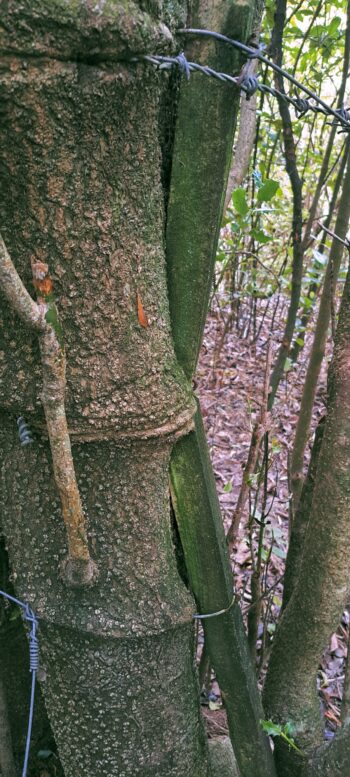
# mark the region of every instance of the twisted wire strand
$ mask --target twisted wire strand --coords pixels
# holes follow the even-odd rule
[[[301,119],[310,111],[333,117],[333,123],[340,127],[340,131],[350,131],[350,111],[343,107],[339,109],[333,109],[310,90],[304,86],[286,72],[277,66],[269,59],[260,53],[262,49],[253,49],[219,34],[203,30],[189,30],[180,31],[206,34],[235,45],[243,51],[249,59],[257,58],[264,62],[288,79],[296,86],[307,94],[309,98],[302,98],[297,93],[295,97],[281,92],[272,86],[260,83],[256,75],[246,75],[232,76],[226,73],[216,71],[211,67],[187,60],[183,52],[176,56],[144,55],[133,59],[132,61],[146,61],[155,66],[160,70],[169,70],[177,66],[180,71],[189,80],[191,72],[199,72],[223,82],[230,83],[245,93],[248,100],[257,90],[275,97],[278,97],[294,107],[296,118]]]
[[[257,59],[259,60],[291,82],[296,87],[302,91],[318,105],[322,107],[327,115],[332,115],[336,120],[341,122],[345,129],[350,129],[350,113],[346,108],[336,109],[331,108],[326,102],[305,85],[298,81],[295,77],[275,63],[262,53],[264,47],[263,45],[256,48],[249,46],[229,37],[217,32],[204,29],[190,28],[183,28],[178,31],[181,34],[210,37],[234,47],[246,55],[248,59]]]
[[[34,442],[32,437],[30,428],[28,424],[25,420],[23,416],[20,416],[17,420],[18,431],[20,442],[23,447]]]
[[[25,751],[22,773],[22,777],[27,777],[28,764],[33,720],[35,700],[36,679],[39,666],[39,647],[37,635],[38,624],[38,620],[34,612],[31,608],[28,603],[25,603],[4,591],[0,590],[0,595],[19,606],[22,610],[23,617],[31,626],[29,634],[29,654],[30,670],[32,677],[27,732]]]

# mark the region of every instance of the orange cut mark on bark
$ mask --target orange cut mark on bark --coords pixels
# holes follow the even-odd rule
[[[139,324],[143,327],[146,328],[149,326],[149,322],[144,310],[144,308],[139,294],[138,291],[136,295],[137,299],[137,312]]]
[[[50,277],[47,277],[42,280],[36,280],[34,283],[35,288],[38,294],[40,294],[44,296],[44,297],[48,296],[52,294],[53,288],[53,283]]]
[[[49,268],[47,264],[40,261],[34,262],[33,260],[32,264],[33,284],[38,295],[45,297],[50,296],[53,290],[53,283],[51,278],[49,274]]]

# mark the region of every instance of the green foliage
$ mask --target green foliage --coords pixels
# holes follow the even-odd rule
[[[278,182],[274,180],[266,180],[259,188],[257,194],[257,200],[260,202],[267,202],[271,201],[277,192],[280,187]]]
[[[232,202],[235,208],[239,215],[243,217],[247,215],[249,211],[249,206],[246,199],[246,194],[243,188],[237,188],[232,195]]]
[[[283,726],[275,723],[271,720],[265,720],[261,719],[260,722],[262,727],[264,731],[268,736],[275,737],[280,737],[292,748],[301,756],[305,755],[303,751],[296,745],[293,736],[294,730],[292,725],[289,721]]]
[[[268,298],[277,288],[276,279],[269,275],[265,285],[266,274],[262,273],[265,287],[262,293],[260,281],[261,277],[258,256],[261,249],[274,241],[274,226],[271,215],[279,211],[281,190],[279,182],[268,178],[264,180],[259,170],[254,170],[251,181],[251,187],[239,187],[233,191],[230,205],[225,220],[225,226],[228,232],[220,241],[216,260],[221,264],[221,273],[231,273],[231,268],[234,257],[244,252],[240,268],[245,273],[245,281],[242,287],[237,292],[237,297],[252,296],[258,297],[262,295]]]
[[[282,124],[276,99],[271,94],[259,95],[257,103],[258,127],[257,143],[252,157],[254,166],[246,180],[234,191],[227,214],[217,256],[218,268],[218,283],[224,280],[229,299],[242,313],[253,299],[257,315],[256,301],[264,307],[278,291],[288,297],[291,288],[293,255],[291,235],[291,226],[293,218],[293,197],[284,159]],[[336,105],[343,61],[346,19],[346,0],[337,0],[320,4],[318,0],[311,0],[307,3],[289,4],[283,42],[283,67],[320,96],[329,104]],[[325,117],[308,112],[299,120],[292,106],[290,110],[297,153],[297,162],[299,174],[303,181],[303,218],[306,223],[316,184],[319,176],[332,123]],[[323,250],[319,248],[320,231],[315,220],[304,255],[304,270],[302,282],[299,322],[296,332],[296,346],[302,349],[306,336],[303,316],[315,310],[328,259],[328,240]],[[336,134],[332,147],[327,174],[317,205],[317,215],[322,220],[328,213],[344,138],[343,134]],[[275,0],[266,0],[261,39],[268,45],[274,23]],[[273,73],[267,68],[265,79],[267,84],[273,85]],[[285,87],[288,94],[295,96],[295,89],[286,82]],[[288,361],[285,366],[286,373],[291,366]]]

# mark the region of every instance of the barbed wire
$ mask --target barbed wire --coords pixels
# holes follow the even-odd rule
[[[239,76],[232,76],[227,73],[217,71],[210,67],[194,62],[188,61],[183,51],[175,56],[145,55],[134,59],[134,61],[144,60],[157,67],[161,70],[168,70],[174,67],[178,67],[181,73],[189,80],[191,72],[199,72],[223,82],[230,83],[245,93],[248,100],[257,91],[276,97],[293,106],[297,118],[303,118],[308,112],[319,113],[333,118],[333,123],[340,127],[340,132],[350,131],[350,111],[344,107],[334,109],[288,72],[278,66],[262,53],[263,47],[257,48],[250,47],[226,36],[212,31],[188,28],[178,31],[182,33],[209,36],[235,47],[247,56],[248,62],[245,67],[249,65],[249,60],[258,59],[288,80],[299,90],[306,94],[307,98],[301,97],[297,92],[294,97],[271,86],[260,82],[257,76],[246,73],[244,68]]]
[[[181,34],[210,37],[234,47],[246,55],[248,59],[257,59],[265,64],[283,77],[288,80],[298,89],[302,91],[320,107],[324,109],[325,115],[332,115],[336,121],[341,123],[346,129],[350,129],[350,113],[346,108],[334,109],[330,106],[321,98],[317,95],[308,87],[300,82],[292,75],[263,54],[264,45],[257,48],[249,46],[229,37],[217,32],[204,29],[188,28],[183,28],[178,31]],[[294,99],[289,97],[287,99]]]

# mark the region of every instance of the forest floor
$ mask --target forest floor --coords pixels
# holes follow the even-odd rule
[[[226,532],[230,524],[241,485],[253,428],[262,400],[268,342],[271,340],[274,355],[282,338],[282,324],[284,317],[284,299],[260,302],[257,314],[246,305],[242,305],[236,320],[222,341],[222,335],[230,308],[221,292],[220,297],[213,300],[206,327],[196,380],[196,389],[202,408]],[[300,400],[312,337],[309,335],[295,367],[286,372],[278,392],[271,415],[269,432],[271,465],[268,474],[268,523],[265,534],[265,552],[269,563],[265,567],[263,586],[267,592],[258,633],[257,660],[261,680],[264,674],[264,668],[280,611],[283,581],[284,561],[288,545],[288,528],[289,494],[287,466],[293,442]],[[338,727],[349,629],[349,615],[345,612],[338,630],[333,636],[321,660],[317,681],[325,722],[325,738],[331,738]],[[249,608],[252,559],[247,526],[252,505],[261,499],[253,482],[250,497],[244,513],[232,560],[235,591],[240,593],[244,613]],[[214,736],[228,733],[224,711],[221,706],[220,692],[215,680],[212,676],[202,697],[209,735]],[[326,362],[321,373],[313,419],[313,430],[325,410],[327,367]],[[327,362],[330,358],[332,347],[331,342],[328,347]]]

